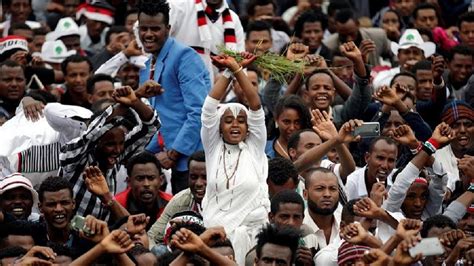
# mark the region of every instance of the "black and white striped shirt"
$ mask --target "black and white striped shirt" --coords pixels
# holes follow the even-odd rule
[[[61,147],[60,160],[61,167],[60,171],[60,175],[68,179],[73,186],[74,197],[76,201],[76,214],[81,216],[92,215],[99,219],[107,221],[109,216],[109,212],[107,208],[103,207],[99,198],[89,192],[82,177],[85,167],[92,165],[96,165],[97,161],[94,157],[94,153],[98,140],[109,130],[120,125],[118,120],[107,121],[113,112],[113,106],[110,106],[99,116],[92,121],[86,131],[78,138],[72,140]],[[108,169],[104,174],[111,193],[116,195],[116,175],[121,163],[134,155],[137,151],[142,150],[159,128],[160,124],[155,114],[149,122],[142,121],[135,111],[131,110],[135,117],[135,126],[126,134],[125,138],[124,151],[118,158],[117,163],[112,169]]]

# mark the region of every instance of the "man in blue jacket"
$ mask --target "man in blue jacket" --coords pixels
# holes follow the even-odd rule
[[[139,2],[138,25],[138,33],[145,52],[152,54],[146,63],[146,67],[140,71],[140,84],[151,79],[161,84],[164,90],[163,94],[150,98],[150,103],[159,114],[162,125],[160,135],[155,137],[147,148],[156,154],[162,166],[167,169],[172,169],[172,186],[174,194],[187,187],[187,157],[201,148],[200,134],[201,122],[200,123],[201,110],[204,100],[211,86],[208,71],[199,56],[193,49],[178,42],[169,36],[169,5],[163,0],[157,1],[143,1]]]

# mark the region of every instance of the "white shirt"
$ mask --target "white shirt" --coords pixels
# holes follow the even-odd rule
[[[365,173],[367,166],[362,167],[364,168],[359,168],[353,172],[347,177],[346,186],[345,185],[347,195],[347,199],[350,200],[361,198],[369,196],[369,191],[367,191],[365,180]],[[389,190],[392,185],[392,178],[393,174],[398,170],[394,168],[391,173],[387,177],[387,190]]]
[[[455,187],[455,182],[459,180],[460,180],[459,173],[459,169],[457,163],[457,159],[452,150],[451,145],[447,145],[441,149],[437,150],[435,154],[434,155],[435,161],[438,161],[446,172],[448,177],[447,186],[451,191],[454,191]]]
[[[339,204],[333,215],[334,219],[332,226],[331,235],[328,242],[326,238],[323,230],[319,228],[310,215],[307,208],[304,213],[305,215],[303,223],[313,230],[314,233],[307,235],[304,239],[307,248],[321,249],[334,242],[339,240],[339,229],[341,217],[342,210],[342,206]]]
[[[211,36],[211,40],[202,42],[197,21],[197,13],[195,3],[195,1],[189,0],[168,0],[170,7],[170,35],[187,46],[204,48],[204,54],[199,54],[208,69],[211,76],[211,82],[215,71],[210,58],[210,54],[220,54],[218,47],[225,44],[224,41],[224,26],[222,16],[220,16],[214,23],[206,16],[207,25],[209,28]],[[239,16],[233,11],[229,9],[234,25],[236,40],[236,45],[235,50],[239,52],[245,51],[245,37],[243,28]],[[225,2],[222,7],[216,11],[220,12],[228,6]],[[204,6],[206,4],[204,0],[203,2]]]
[[[338,239],[328,245],[317,252],[313,258],[315,265],[334,266],[338,266],[338,250],[341,244],[342,244],[342,241],[339,237]]]

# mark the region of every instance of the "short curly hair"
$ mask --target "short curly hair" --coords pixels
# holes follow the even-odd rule
[[[142,12],[143,13],[150,16],[155,16],[159,14],[159,13],[163,14],[165,24],[168,25],[169,23],[169,16],[170,8],[168,3],[164,0],[141,0],[138,4],[137,6],[138,10],[138,18]]]
[[[70,193],[72,199],[73,195],[73,191],[71,185],[66,178],[57,176],[51,176],[47,178],[41,183],[41,184],[38,191],[39,201],[39,202],[43,202],[44,193],[47,192],[56,192],[63,189],[67,189]]]
[[[272,244],[286,247],[290,248],[292,254],[291,261],[294,261],[299,242],[301,235],[300,231],[290,227],[277,228],[276,226],[268,224],[257,234],[256,257],[261,259],[263,246],[266,244]]]

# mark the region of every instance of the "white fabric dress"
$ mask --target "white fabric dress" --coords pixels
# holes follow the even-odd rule
[[[266,182],[268,167],[267,158],[265,154],[266,134],[263,108],[257,111],[247,110],[241,104],[229,104],[221,106],[218,111],[219,101],[208,96],[203,104],[201,136],[206,158],[207,185],[205,196],[202,203],[203,210],[202,214],[206,227],[223,226],[234,247],[235,255],[238,265],[245,265],[245,254],[256,244],[255,237],[258,232],[267,221],[270,203],[268,197],[268,190]],[[245,110],[247,114],[248,134],[245,140],[237,145],[225,144],[219,132],[221,116],[230,105],[237,115],[240,110]],[[229,177],[229,186],[227,189],[227,177]],[[224,159],[226,168],[224,173]]]

